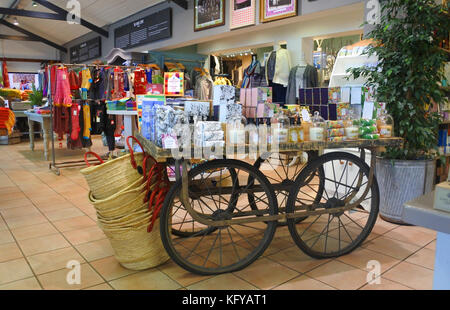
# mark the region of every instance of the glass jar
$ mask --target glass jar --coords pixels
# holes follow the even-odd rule
[[[240,115],[236,115],[236,116],[231,118],[228,122],[227,125],[227,129],[228,143],[236,145],[245,144],[246,142],[246,132],[245,128],[247,124],[247,120],[244,116]]]
[[[290,120],[281,110],[280,112],[275,114],[271,119],[272,142],[272,143],[276,142],[281,143],[288,143],[289,130],[290,124]]]
[[[389,114],[388,114],[386,110],[383,110],[377,121],[378,130],[381,138],[389,138],[393,137],[394,133],[394,121],[393,117]]]
[[[289,130],[289,142],[291,143],[295,143],[304,142],[304,135],[302,125],[301,127],[300,117],[297,112],[294,118],[291,119],[291,124]]]
[[[349,110],[344,117],[345,135],[345,137],[349,140],[357,140],[359,137],[359,129],[360,123],[359,118],[356,117],[356,114],[354,110]]]
[[[312,117],[312,125],[310,129],[310,141],[325,141],[326,137],[326,124],[325,120],[321,117],[319,112],[315,111],[313,119]]]

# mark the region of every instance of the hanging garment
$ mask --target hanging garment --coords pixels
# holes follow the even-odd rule
[[[152,84],[152,78],[153,70],[151,69],[146,69],[146,77],[147,83]]]
[[[86,126],[85,123],[85,118],[84,116],[85,110],[82,105],[82,107],[80,109],[80,115],[79,119],[80,129],[80,136],[83,149],[84,148],[88,148],[92,146],[92,142],[91,138],[85,139],[83,135],[83,134],[85,131]],[[90,110],[88,109],[87,109],[88,111]],[[89,124],[86,125],[89,126]]]
[[[250,81],[251,83],[251,77],[252,77],[256,74],[258,74],[258,76],[261,72],[261,68],[260,63],[257,59],[256,61],[253,61],[251,65],[247,68],[245,69],[244,74],[244,78],[241,89],[242,88],[247,88],[252,87]]]
[[[61,106],[70,107],[72,103],[72,102],[69,79],[67,68],[63,67],[61,67],[56,70],[56,89],[54,95],[54,105],[57,106]]]
[[[285,87],[287,87],[289,83],[289,76],[291,69],[291,63],[289,51],[286,49],[282,48],[276,52],[276,57],[275,72],[273,80],[274,83],[280,84],[284,86]]]
[[[319,87],[319,80],[318,71],[316,67],[309,65],[306,68],[304,76],[304,87],[306,88],[310,88]]]
[[[108,100],[112,100],[112,94],[114,86],[114,72],[112,68],[107,68],[109,69],[105,69],[105,99]]]
[[[80,96],[80,90],[81,84],[78,78],[78,76],[72,69],[69,73],[69,81],[71,92],[73,98],[79,98]]]
[[[131,69],[127,69],[128,80],[129,86],[130,96],[135,96],[135,91],[134,84],[135,79],[134,76],[135,76],[133,72],[131,72]]]
[[[84,68],[81,72],[81,97],[83,100],[87,100],[88,98],[88,92],[90,89],[92,81],[91,71],[87,68]]]
[[[147,81],[147,77],[145,71],[141,68],[139,68],[135,70],[134,75],[134,91],[136,95],[144,95],[148,92],[146,91]]]
[[[101,100],[105,99],[106,94],[105,93],[105,70],[103,69],[95,69],[93,75],[93,81],[91,87],[91,99],[96,100]]]
[[[115,134],[114,132],[115,137],[120,137],[122,136],[122,132],[124,129],[124,117],[119,115],[116,115],[116,125]]]
[[[276,51],[272,51],[269,57],[266,62],[265,66],[266,70],[266,78],[268,84],[270,82],[268,81],[273,81],[275,75],[276,59]]]
[[[273,82],[268,85],[271,87],[272,87],[273,97],[273,103],[279,104],[283,106],[285,105],[286,101],[286,99],[287,87],[285,87],[281,84],[273,83]]]
[[[107,114],[107,109],[106,104],[102,106],[102,110],[100,115],[101,121],[101,129],[106,139],[106,143],[108,147],[110,152],[115,150],[115,138],[114,134],[116,129],[116,126],[115,117]]]
[[[65,134],[69,134],[70,133],[69,128],[69,124],[71,116],[71,107],[61,106],[54,106],[53,109],[53,124],[54,132],[57,133],[59,141],[60,140],[62,140]]]
[[[205,75],[197,77],[197,80],[195,88],[195,96],[200,100],[212,100],[212,94],[213,82],[210,76]]]
[[[48,82],[49,84],[48,77],[48,67],[46,67],[44,73],[44,78],[42,88],[43,93],[43,97],[48,97]]]
[[[57,66],[52,66],[51,69],[51,76],[49,80],[50,85],[49,90],[51,90],[51,94],[53,98],[56,94],[57,82],[57,74],[58,70]]]
[[[99,135],[103,132],[103,128],[101,120],[101,114],[103,111],[105,107],[106,110],[106,103],[102,101],[92,101],[90,104],[90,109],[91,109],[90,113],[91,117],[91,126],[92,128],[91,135]]]
[[[113,99],[120,99],[124,97],[125,96],[124,87],[124,73],[122,69],[118,67],[117,66],[114,70],[114,89],[113,96],[112,94]]]
[[[83,112],[84,127],[83,132],[83,139],[87,139],[86,140],[91,138],[91,130],[92,132],[91,120],[90,107],[89,103],[85,102],[82,104]]]
[[[80,112],[80,107],[77,103],[73,103],[71,109],[71,118],[70,116],[71,122],[70,127],[70,139],[76,142],[79,138],[80,130],[79,122]]]
[[[2,68],[3,84],[4,88],[10,88],[10,84],[8,72],[7,65],[6,61],[3,61]]]
[[[293,68],[292,69],[289,76],[289,82],[287,90],[286,99],[286,104],[290,104],[293,105],[298,104],[299,92],[300,88],[305,88],[304,84],[304,80],[305,72],[307,67],[305,66],[297,66]]]

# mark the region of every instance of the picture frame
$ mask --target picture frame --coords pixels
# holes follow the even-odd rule
[[[255,25],[256,23],[256,0],[230,0],[230,28],[231,30],[245,27]]]
[[[263,23],[269,22],[296,16],[298,15],[298,0],[260,0],[260,21]]]
[[[164,75],[164,92],[165,96],[169,96],[180,97],[184,96],[184,73],[182,72],[166,72]]]
[[[225,25],[225,0],[194,0],[194,30],[195,32],[204,30]]]

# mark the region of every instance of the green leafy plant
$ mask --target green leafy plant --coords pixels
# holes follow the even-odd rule
[[[446,35],[448,40],[448,30],[450,26],[450,20],[447,9],[432,0],[386,0],[381,3],[382,11],[380,21],[368,35],[375,42],[370,45],[365,54],[378,56],[379,62],[376,67],[361,67],[348,70],[355,79],[363,75],[367,80],[366,85],[376,88],[376,101],[386,103],[387,110],[394,118],[396,136],[404,138],[405,142],[402,148],[388,148],[382,156],[387,159],[412,160],[433,158],[436,154],[438,138],[439,114],[430,112],[431,103],[440,104],[444,99],[444,94],[439,85],[443,77],[442,68],[448,57],[448,52],[439,47]]]
[[[32,93],[30,93],[29,97],[30,105],[33,106],[42,106],[43,104],[43,91],[38,89],[37,90],[34,84],[32,86]]]

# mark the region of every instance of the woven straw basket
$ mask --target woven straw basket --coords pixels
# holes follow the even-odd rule
[[[85,177],[93,195],[97,199],[105,199],[120,191],[142,178],[138,171],[131,166],[131,155],[129,154],[107,162],[98,166],[94,166],[81,170],[81,172]],[[142,166],[144,156],[142,152],[134,155],[138,166]]]
[[[145,188],[146,184],[138,180],[127,188],[122,191],[115,194],[105,199],[96,199],[91,192],[89,195],[89,199],[94,206],[97,212],[97,215],[103,218],[116,218],[130,214],[143,208],[143,204],[145,196]]]
[[[143,270],[156,267],[168,261],[169,258],[163,246],[160,235],[159,220],[157,220],[151,233],[147,231],[152,213],[148,213],[140,219],[139,218],[124,224],[128,227],[123,228],[117,227],[114,228],[109,225],[99,224],[110,241],[111,245],[115,252],[115,257],[123,267],[132,270]]]

